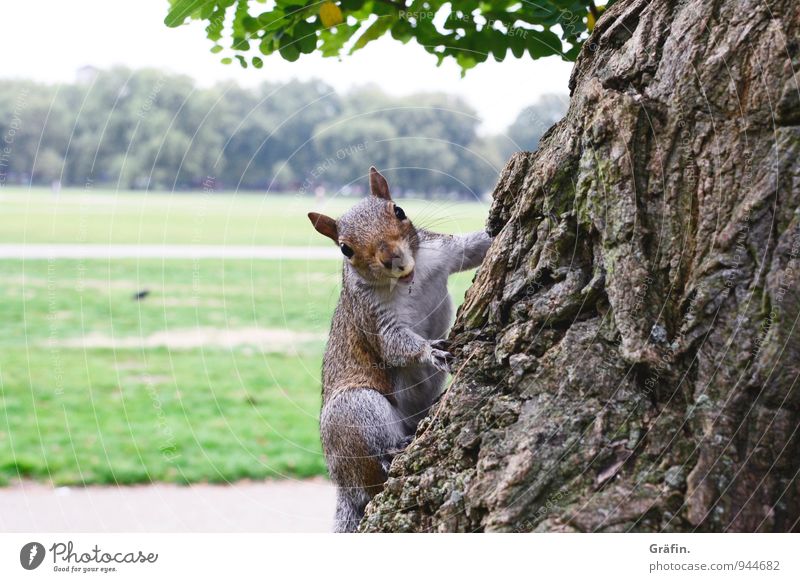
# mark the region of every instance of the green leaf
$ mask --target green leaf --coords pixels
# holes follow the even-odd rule
[[[473,67],[477,64],[474,54],[465,52],[456,53],[455,57],[458,64],[462,69],[462,78],[464,75],[465,71]]]
[[[246,51],[250,49],[250,44],[245,38],[241,37],[242,38],[235,38],[232,47],[232,49],[239,51]]]
[[[204,19],[209,19],[217,8],[216,2],[208,2],[202,6],[198,12],[199,18]]]
[[[391,29],[391,36],[396,40],[405,43],[412,39],[414,35],[414,31],[406,19],[398,19]]]
[[[577,43],[562,55],[563,59],[570,62],[574,62],[580,52],[582,47],[582,43]]]
[[[459,28],[463,28],[463,19],[457,17],[456,11],[451,11],[451,12],[446,19],[443,25],[443,30],[454,31]]]
[[[363,48],[369,43],[375,40],[384,34],[391,26],[394,22],[393,18],[389,16],[379,17],[371,26],[369,26],[357,40],[351,49],[349,54],[352,54],[356,51]]]
[[[510,40],[505,34],[497,30],[491,30],[489,33],[489,48],[496,61],[500,62],[504,60],[505,58]]]
[[[292,62],[299,60],[300,52],[290,35],[286,35],[281,38],[281,43],[279,50],[280,55],[286,60]]]
[[[274,53],[272,38],[271,36],[263,39],[259,45],[259,49],[262,54],[267,55]]]
[[[344,11],[350,12],[354,12],[360,9],[365,4],[366,0],[342,0],[340,3],[340,8]]]
[[[315,50],[317,42],[316,30],[316,26],[303,20],[295,25],[293,33],[299,51],[303,54],[307,54],[311,53]]]
[[[248,15],[242,19],[242,25],[244,29],[248,32],[256,32],[259,28],[259,20]]]
[[[509,44],[512,54],[517,58],[521,58],[524,54],[526,46],[524,37],[520,33],[520,29],[512,29],[512,33],[509,37]]]
[[[220,10],[212,12],[208,20],[209,23],[206,28],[207,39],[217,42],[222,38],[225,14],[225,9],[220,9]]]
[[[529,30],[527,35],[526,44],[529,54],[533,59],[557,54],[561,55],[562,49],[561,40],[556,34],[548,30],[543,31]]]
[[[355,33],[360,27],[359,23],[351,25],[345,23],[337,25],[335,28],[321,29],[319,36],[321,40],[319,49],[324,57],[329,57],[338,56],[343,46]]]
[[[282,10],[276,9],[270,12],[265,12],[259,15],[257,19],[261,28],[266,31],[273,31],[286,25],[287,21],[285,13]]]
[[[182,25],[185,19],[200,9],[205,5],[214,1],[212,0],[176,0],[165,18],[164,23],[169,27],[176,27]]]
[[[254,67],[254,68],[259,69],[263,67],[263,61],[260,57],[256,56],[252,57],[252,63]]]

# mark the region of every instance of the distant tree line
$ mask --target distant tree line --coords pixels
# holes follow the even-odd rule
[[[323,189],[359,193],[367,167],[372,164],[387,170],[393,182],[414,195],[477,197],[491,188],[506,157],[518,149],[534,149],[542,133],[565,112],[567,97],[547,96],[522,112],[504,135],[479,135],[480,118],[462,99],[442,93],[420,94],[398,99],[369,86],[343,95],[319,81],[262,84],[256,88],[244,88],[229,82],[202,89],[189,77],[155,71],[118,68],[105,71],[84,69],[73,84],[47,85],[21,80],[4,80],[0,88],[0,185],[22,184],[162,190],[210,188],[232,190],[303,191],[313,195]]]

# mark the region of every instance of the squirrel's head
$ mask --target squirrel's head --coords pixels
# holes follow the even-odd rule
[[[369,175],[371,195],[363,199],[337,220],[314,212],[308,214],[313,226],[318,232],[331,239],[339,246],[347,262],[362,279],[373,284],[389,284],[393,282],[410,283],[413,279],[416,252],[419,246],[417,231],[402,209],[391,200],[387,180],[372,166]]]

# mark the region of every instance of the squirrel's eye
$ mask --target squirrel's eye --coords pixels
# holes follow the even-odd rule
[[[347,258],[351,258],[354,254],[354,252],[352,248],[346,244],[342,243],[339,244],[340,248],[342,252]]]
[[[407,218],[405,213],[403,209],[399,206],[395,206],[394,208],[394,212],[396,216],[399,220],[404,220]]]

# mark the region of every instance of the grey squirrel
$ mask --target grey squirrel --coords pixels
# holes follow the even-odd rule
[[[344,256],[342,291],[333,318],[322,370],[321,438],[329,473],[338,488],[334,532],[351,532],[356,530],[369,500],[382,490],[393,455],[409,444],[419,423],[443,389],[451,358],[445,339],[452,319],[453,305],[446,286],[449,274],[479,266],[492,240],[484,231],[463,235],[446,235],[415,228],[405,211],[391,199],[387,180],[372,166],[369,175],[371,193],[337,220],[311,211],[308,215],[315,229],[338,245]]]

